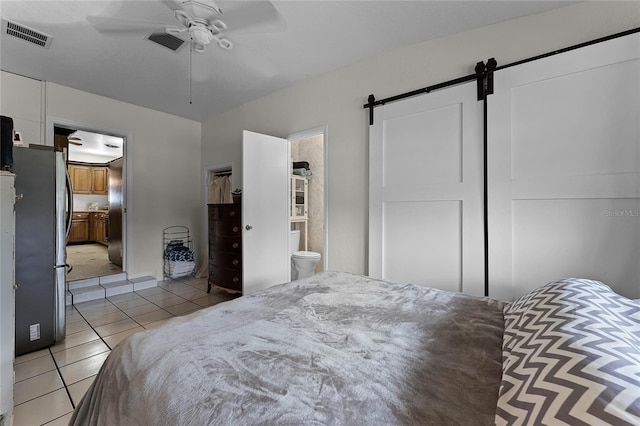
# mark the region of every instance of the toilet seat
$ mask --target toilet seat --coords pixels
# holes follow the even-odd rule
[[[321,257],[320,253],[309,251],[297,251],[292,253],[292,258],[299,259],[316,259]]]

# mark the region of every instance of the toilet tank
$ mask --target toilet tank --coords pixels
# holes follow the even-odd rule
[[[290,233],[289,241],[289,245],[290,253],[294,252],[299,251],[300,237],[300,230],[291,230]]]

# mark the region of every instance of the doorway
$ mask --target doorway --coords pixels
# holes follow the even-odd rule
[[[236,168],[231,163],[205,167],[204,173],[203,200],[212,201],[210,190],[219,186],[212,184],[217,175],[233,175],[231,188],[239,184],[242,195],[242,288],[245,295],[273,285],[289,281],[291,269],[291,251],[315,251],[321,254],[321,261],[314,272],[327,270],[328,205],[327,200],[327,126],[293,134],[286,139],[245,131],[243,137],[241,173],[236,177]],[[305,181],[313,180],[310,192],[305,199],[308,211],[312,214],[305,218],[297,217],[295,223],[291,220],[297,197],[290,191],[293,176],[303,177]],[[307,230],[300,240],[298,247],[290,248],[290,228],[300,226],[300,219],[306,219]],[[293,174],[293,162],[299,160],[309,163],[302,175]],[[207,276],[206,261],[197,276]],[[275,256],[267,261],[265,253]],[[207,213],[205,209],[204,219],[206,228]],[[209,247],[205,245],[205,253]]]
[[[301,177],[305,178],[307,199],[302,199],[298,196],[292,196],[291,214],[291,230],[300,230],[300,243],[299,250],[315,252],[321,254],[321,261],[315,269],[317,273],[328,269],[327,249],[328,221],[328,210],[327,199],[328,177],[326,164],[327,152],[327,130],[325,126],[293,134],[289,136],[292,171],[292,192],[295,188],[294,181],[299,181]],[[306,213],[301,217],[294,212],[296,201],[305,201]]]
[[[54,145],[66,150],[67,167],[73,190],[73,209],[67,245],[68,282],[108,276],[124,272],[123,256],[124,252],[123,223],[123,196],[124,190],[123,170],[125,137],[66,125],[55,124],[54,129]]]

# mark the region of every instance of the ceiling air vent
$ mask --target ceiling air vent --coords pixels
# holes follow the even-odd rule
[[[52,36],[39,32],[33,29],[20,24],[2,19],[2,34],[13,36],[44,48],[49,48],[52,40]]]
[[[161,45],[173,51],[177,51],[185,42],[185,41],[173,35],[169,34],[165,32],[157,32],[151,34],[146,38],[151,41]]]

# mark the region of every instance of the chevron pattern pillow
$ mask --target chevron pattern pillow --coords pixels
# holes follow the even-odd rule
[[[600,282],[582,279],[569,279],[546,285],[505,306],[505,331],[503,341],[503,373],[496,415],[496,424],[535,425],[640,425],[640,304],[616,294],[607,286]]]

